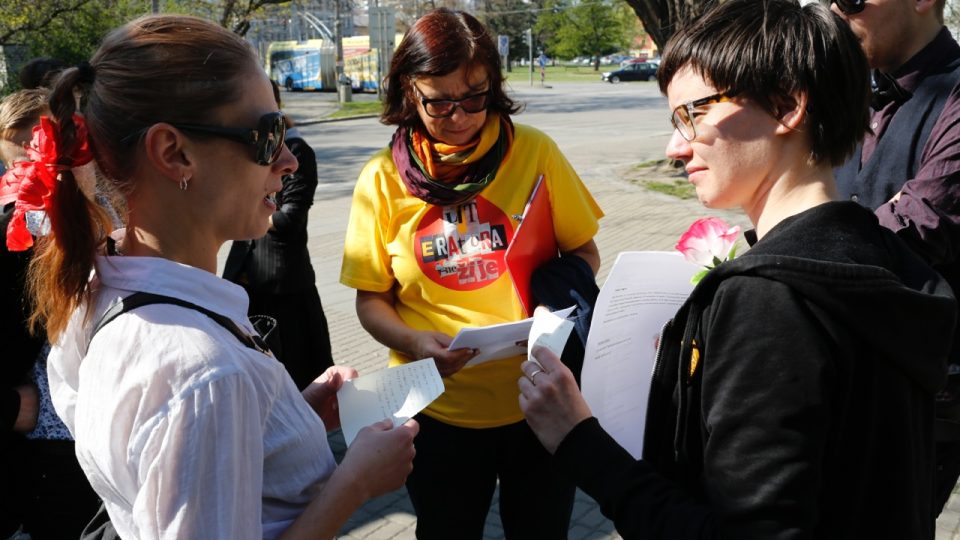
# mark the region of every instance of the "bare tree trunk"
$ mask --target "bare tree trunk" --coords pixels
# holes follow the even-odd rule
[[[220,21],[220,25],[226,28],[230,21],[230,20],[233,15],[236,8],[237,0],[224,0],[222,13]]]
[[[710,5],[717,0],[625,0],[627,4],[631,6],[659,50],[663,49],[669,39],[683,23],[699,16]]]

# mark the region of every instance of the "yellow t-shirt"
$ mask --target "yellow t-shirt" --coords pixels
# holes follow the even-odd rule
[[[494,179],[474,200],[459,206],[437,207],[410,195],[397,173],[389,147],[375,154],[361,172],[354,193],[347,232],[340,281],[351,288],[375,292],[395,291],[397,314],[413,329],[437,331],[453,336],[463,327],[476,327],[520,320],[526,318],[504,263],[504,255],[512,240],[526,202],[538,177],[543,174],[548,187],[557,241],[562,252],[571,251],[592,239],[598,230],[598,219],[604,215],[556,144],[542,132],[528,126],[516,125],[514,143]],[[444,380],[446,391],[424,411],[429,416],[452,425],[474,428],[496,427],[520,421],[523,417],[519,408],[517,383],[522,356],[467,367]],[[396,365],[412,359],[392,350],[390,365]]]

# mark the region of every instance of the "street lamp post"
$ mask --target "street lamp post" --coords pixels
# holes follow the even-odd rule
[[[335,9],[334,37],[336,50],[335,67],[339,101],[342,103],[352,101],[352,83],[347,78],[344,73],[344,59],[342,39],[341,0],[334,0]]]
[[[525,30],[525,40],[528,46],[529,79],[530,83],[530,86],[533,86],[534,75],[533,60],[533,48],[532,29],[529,28]]]

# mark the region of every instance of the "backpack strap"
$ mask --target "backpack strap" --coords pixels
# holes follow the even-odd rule
[[[244,345],[259,352],[270,355],[270,351],[260,336],[252,336],[243,331],[237,324],[227,317],[197,305],[178,298],[145,292],[135,292],[111,306],[95,324],[90,340],[107,324],[123,314],[143,306],[154,304],[172,304],[203,313],[230,332]]]

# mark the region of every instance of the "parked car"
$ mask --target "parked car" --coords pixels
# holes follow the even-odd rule
[[[610,64],[619,65],[623,61],[630,58],[630,57],[620,54],[612,54],[601,57],[601,64]]]
[[[646,56],[638,56],[636,57],[627,57],[621,60],[619,64],[621,68],[631,64],[643,63],[648,61]]]
[[[618,70],[602,73],[602,80],[611,83],[617,83],[621,81],[634,81],[639,80],[646,81],[656,77],[658,65],[649,62],[638,63],[630,64]]]

